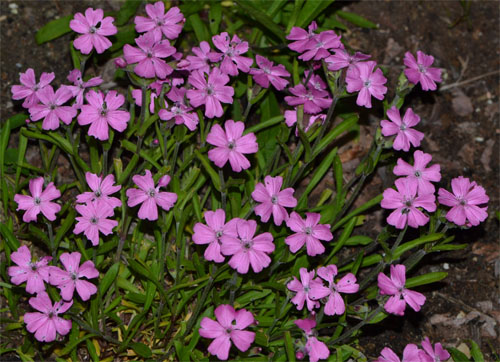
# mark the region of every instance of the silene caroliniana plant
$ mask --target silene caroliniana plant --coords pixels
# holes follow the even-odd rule
[[[415,85],[426,91],[435,91],[442,75],[431,54],[407,52],[392,100],[388,98],[387,78],[370,55],[350,52],[346,39],[310,20],[324,8],[297,5],[285,31],[268,23],[269,36],[258,30],[250,34],[240,31],[226,12],[228,30],[220,32],[221,4],[210,5],[210,32],[190,4],[167,9],[162,1],[145,5],[145,15],[139,3],[127,2],[113,17],[93,7],[71,16],[68,29],[50,23],[42,33],[50,39],[71,30],[76,34],[70,46],[74,68],[67,77],[69,84],[53,85],[54,74],[26,69],[11,94],[28,112],[9,119],[2,133],[2,153],[12,131],[20,127],[18,162],[9,170],[1,162],[4,218],[0,227],[6,262],[2,264],[3,292],[11,314],[7,328],[25,336],[22,345],[8,347],[25,360],[54,356],[61,360],[79,360],[82,347],[93,360],[134,359],[180,360],[237,359],[285,361],[298,359],[344,361],[348,359],[367,360],[357,339],[364,325],[378,323],[391,314],[403,317],[409,308],[418,312],[427,300],[418,287],[447,277],[444,271],[415,276],[411,273],[426,254],[463,248],[446,235],[449,228],[472,228],[486,219],[488,197],[482,187],[462,176],[452,180],[450,188],[435,188],[443,170],[419,147],[425,135],[418,129],[420,117],[403,104]],[[373,145],[352,174],[344,174],[338,151],[347,138],[341,136],[359,131],[356,109],[345,110],[353,96],[358,107],[372,108],[372,102],[383,101],[379,127],[373,129]],[[380,164],[394,165],[395,185],[361,206],[353,207],[364,185]],[[419,345],[409,343],[404,350],[402,361],[433,361],[449,359],[447,350],[425,338]],[[362,234],[364,216],[379,206],[388,210],[385,227],[374,239]],[[116,82],[107,85],[86,66],[107,59],[114,58]],[[56,167],[59,154],[70,160],[73,182],[62,183]],[[42,169],[24,162],[26,145],[39,146]],[[382,348],[378,361],[401,361],[389,347]],[[321,180],[333,173],[334,187],[319,188]],[[261,11],[243,2],[250,14]],[[191,31],[182,32],[188,15]],[[277,39],[287,43],[287,47],[276,47]],[[308,24],[294,26],[305,18]]]

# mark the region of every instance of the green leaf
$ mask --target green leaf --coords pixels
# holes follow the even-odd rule
[[[130,344],[130,347],[140,356],[144,358],[149,358],[152,356],[152,352],[150,348],[144,344],[142,343],[134,342]]]
[[[73,17],[73,15],[69,15],[64,17],[57,19],[51,21],[45,25],[36,33],[35,38],[38,45],[42,44],[49,41],[53,40],[65,34],[70,32],[71,30],[69,26],[70,21]]]
[[[470,360],[464,353],[455,348],[451,347],[449,348],[447,348],[447,350],[450,354],[454,362],[469,362]]]
[[[293,346],[292,338],[290,332],[291,331],[285,331],[284,336],[285,347],[288,360],[291,362],[295,362],[296,361],[294,345]]]
[[[83,337],[71,342],[64,347],[60,352],[60,355],[63,356],[68,354],[82,342],[90,338],[96,337],[96,335],[94,334],[88,334],[84,336]]]
[[[198,158],[201,162],[204,168],[208,173],[211,179],[213,184],[217,191],[220,191],[221,189],[220,179],[218,174],[212,167],[207,157],[203,154],[202,154],[197,150],[195,150],[195,153]]]
[[[347,132],[357,128],[357,123],[359,116],[356,114],[347,115],[345,119],[324,137],[321,140],[317,145],[317,146],[313,151],[313,157],[315,157],[341,134],[344,132]]]
[[[17,239],[9,228],[6,223],[0,223],[0,232],[4,238],[6,240],[9,247],[13,251],[18,249],[20,245],[19,241]]]
[[[323,0],[319,1],[309,0],[305,4],[299,14],[298,19],[296,26],[303,28],[307,26],[320,14],[331,4],[332,4],[334,0]]]
[[[331,150],[329,154],[325,157],[317,168],[307,186],[305,192],[301,196],[298,203],[301,204],[303,201],[316,186],[321,180],[325,175],[332,165],[334,159],[337,154],[337,147]]]
[[[222,6],[220,2],[219,1],[215,1],[210,3],[209,18],[209,24],[210,30],[212,35],[216,35],[219,34],[219,27],[221,22],[222,16]]]
[[[120,265],[120,263],[114,263],[108,270],[99,284],[99,292],[101,295],[105,295],[105,294],[111,285],[114,281],[118,273]]]
[[[210,39],[209,33],[207,28],[205,24],[201,19],[198,13],[188,16],[188,20],[191,24],[194,30],[198,42],[205,41],[209,41]]]
[[[75,219],[76,212],[74,208],[70,208],[67,217],[66,217],[57,231],[55,236],[54,239],[54,243],[56,250],[59,245],[59,243],[68,230],[71,228]]]
[[[471,355],[475,362],[484,362],[485,360],[483,355],[478,345],[473,339],[469,340],[469,341],[471,345]]]
[[[114,25],[119,26],[121,26],[127,23],[130,18],[135,15],[139,6],[141,5],[142,1],[140,0],[126,0],[125,2],[117,13],[115,17]]]
[[[382,193],[374,198],[357,208],[344,217],[340,220],[332,227],[332,231],[336,230],[344,224],[351,218],[361,213],[378,204],[382,200],[383,196]]]
[[[432,283],[437,282],[445,278],[448,274],[447,272],[431,272],[433,273],[429,273],[422,275],[418,276],[407,279],[406,284],[405,282],[405,287],[410,288],[416,287],[417,286],[424,285]]]
[[[246,129],[243,134],[245,135],[249,133],[256,133],[261,130],[275,125],[282,122],[284,118],[284,117],[280,115],[271,118],[263,122],[261,122],[257,124]]]
[[[272,18],[255,6],[257,6],[255,2],[247,0],[235,0],[239,7],[245,15],[252,17],[259,24],[273,35],[280,39],[280,40],[285,41],[284,33],[280,26],[275,23]]]
[[[15,180],[15,184],[19,186],[19,183],[20,177],[24,162],[26,150],[27,148],[27,137],[20,133],[19,136],[19,142],[18,153],[17,164]]]
[[[420,245],[430,242],[436,241],[441,239],[445,235],[438,233],[433,233],[435,234],[430,234],[400,245],[396,250],[393,255],[393,259],[397,259],[398,258],[404,253]]]
[[[372,22],[357,14],[340,10],[339,9],[336,13],[338,16],[348,21],[353,24],[363,28],[369,28],[374,29],[378,27],[375,23]]]

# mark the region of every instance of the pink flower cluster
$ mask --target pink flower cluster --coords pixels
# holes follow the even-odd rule
[[[338,271],[336,265],[332,264],[325,267],[319,267],[316,274],[320,277],[315,277],[316,272],[313,269],[310,273],[306,268],[299,269],[300,277],[299,281],[295,276],[292,281],[287,284],[287,288],[297,294],[290,301],[297,306],[297,310],[302,310],[305,302],[307,305],[307,310],[312,311],[320,306],[319,300],[323,300],[323,298],[327,298],[325,305],[324,311],[326,315],[340,315],[344,314],[346,307],[343,299],[340,293],[349,294],[354,294],[359,290],[359,286],[356,282],[356,278],[353,273],[348,273],[339,280],[335,281]],[[324,281],[328,282],[328,286],[324,286]]]
[[[89,300],[91,296],[97,292],[97,286],[83,279],[92,279],[97,278],[99,274],[92,261],[86,261],[80,265],[81,254],[77,252],[60,254],[59,259],[65,270],[47,264],[53,259],[47,256],[36,262],[32,261],[31,253],[27,246],[23,245],[11,254],[11,259],[17,266],[8,267],[8,274],[11,278],[11,282],[16,285],[26,282],[26,291],[31,294],[38,294],[29,300],[29,304],[39,312],[25,314],[24,318],[28,331],[35,334],[35,338],[42,342],[50,342],[56,339],[56,332],[61,335],[66,335],[71,328],[71,322],[58,316],[68,310],[73,303],[73,296],[75,289],[83,301]],[[44,282],[57,287],[60,291],[61,300],[53,305],[46,291]]]
[[[426,362],[445,361],[450,358],[450,354],[442,347],[441,343],[436,343],[433,347],[428,337],[425,337],[421,344],[422,350],[420,350],[416,344],[408,344],[403,351],[403,359],[401,360],[389,347],[385,347],[381,352],[381,356],[374,362]]]
[[[304,345],[302,341],[298,341],[298,349],[296,353],[296,358],[300,360],[304,358],[306,355],[309,356],[309,360],[312,362],[316,362],[323,359],[328,359],[330,352],[326,344],[318,339],[314,330],[316,326],[316,322],[312,316],[311,318],[307,319],[299,319],[294,322],[296,326],[300,328],[303,332],[307,341]]]

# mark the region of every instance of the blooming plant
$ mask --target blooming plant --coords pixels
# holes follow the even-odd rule
[[[354,341],[363,325],[383,321],[390,313],[402,317],[411,310],[422,313],[426,298],[418,287],[447,277],[443,270],[416,276],[414,269],[426,254],[462,248],[445,235],[449,229],[474,227],[486,219],[488,198],[483,187],[461,176],[450,181],[452,192],[447,191],[446,171],[419,147],[426,134],[416,129],[421,118],[403,103],[416,83],[426,90],[435,90],[442,77],[431,55],[406,53],[403,71],[395,88],[372,55],[351,52],[344,35],[313,20],[330,2],[298,2],[292,11],[285,2],[272,3],[267,10],[287,14],[276,24],[252,2],[238,2],[237,8],[262,26],[250,34],[234,21],[226,3],[208,2],[210,23],[201,20],[205,2],[182,2],[178,7],[161,1],[140,6],[140,2],[126,1],[120,11],[108,13],[94,7],[73,15],[69,23],[50,24],[38,34],[72,34],[71,53],[74,68],[67,77],[69,84],[54,84],[54,74],[43,69],[38,83],[33,69],[24,70],[11,95],[26,111],[7,120],[0,137],[1,224],[2,286],[10,315],[9,330],[22,330],[24,344],[8,346],[23,359],[80,359],[82,350],[93,360],[131,359],[168,360],[248,359],[282,361],[309,358],[312,362],[331,358],[367,360]],[[374,142],[353,172],[343,166],[338,149],[359,132],[359,107],[370,108],[381,124],[372,130]],[[394,166],[395,184],[363,204],[355,204],[365,183],[380,165]],[[450,355],[442,345],[425,339],[420,346],[408,345],[403,354],[403,361],[445,360]],[[364,219],[377,207],[389,210],[379,236],[364,227]],[[4,166],[6,144],[17,137],[19,143],[18,162],[12,167]],[[29,165],[24,158],[28,146],[39,151],[42,167]],[[107,61],[115,67],[115,82],[104,84],[101,65]],[[382,350],[378,361],[401,360],[388,346]],[[57,168],[59,156],[70,162],[63,177]],[[320,185],[333,173],[332,187]],[[417,228],[418,237],[406,231]]]

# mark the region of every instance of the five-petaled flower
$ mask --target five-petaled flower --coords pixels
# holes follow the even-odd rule
[[[66,270],[63,270],[57,267],[49,267],[49,284],[59,287],[61,297],[67,301],[72,300],[75,288],[79,296],[85,301],[90,299],[90,296],[97,292],[97,288],[94,284],[81,279],[84,278],[90,279],[99,277],[99,272],[95,267],[93,262],[89,260],[80,265],[81,254],[77,251],[72,253],[63,253],[59,258]]]
[[[390,313],[402,316],[406,307],[406,303],[408,303],[412,309],[418,312],[427,299],[423,294],[405,288],[406,278],[406,268],[404,264],[390,265],[390,279],[385,274],[381,273],[378,274],[378,285],[381,295],[391,295],[391,296],[384,305],[384,309],[389,313]]]
[[[87,8],[85,12],[85,16],[81,13],[76,13],[74,17],[70,22],[70,28],[77,33],[83,34],[74,40],[73,44],[75,48],[79,50],[84,54],[90,54],[93,48],[100,54],[113,45],[107,37],[115,34],[119,31],[117,29],[113,24],[114,18],[108,16],[104,18],[104,13],[102,9]]]
[[[285,207],[293,207],[297,206],[297,199],[293,197],[294,192],[294,188],[288,188],[281,190],[283,179],[281,176],[272,177],[268,175],[264,180],[265,185],[261,183],[258,183],[251,195],[254,200],[261,203],[254,208],[256,215],[260,216],[262,222],[268,222],[272,213],[275,225],[279,226],[284,221],[288,220],[288,214]]]
[[[49,85],[35,92],[41,103],[33,105],[29,109],[30,117],[32,121],[37,121],[43,118],[42,129],[47,130],[54,130],[58,129],[60,125],[60,121],[67,125],[71,124],[72,119],[76,116],[77,110],[70,106],[64,106],[62,105],[72,98],[72,94],[70,90],[65,87],[60,87],[54,92],[53,87]]]
[[[436,343],[433,347],[428,337],[425,337],[421,344],[423,351],[419,351],[420,362],[435,362],[446,361],[450,358],[450,354],[442,347],[441,343]]]
[[[25,73],[20,73],[20,79],[21,85],[14,85],[11,90],[13,95],[11,99],[17,100],[24,99],[22,106],[25,108],[29,108],[33,106],[39,102],[39,98],[37,96],[37,92],[41,90],[50,84],[55,77],[54,72],[48,73],[43,72],[40,77],[40,80],[37,84],[34,70],[32,68],[28,68]]]
[[[212,39],[214,46],[223,53],[222,61],[219,69],[224,73],[228,75],[234,76],[238,75],[238,69],[245,73],[249,72],[251,66],[254,60],[240,55],[247,52],[249,48],[248,42],[240,40],[236,33],[231,40],[227,32],[224,32],[220,34],[213,36]]]
[[[114,212],[112,207],[110,207],[107,203],[96,200],[97,201],[88,202],[83,205],[76,205],[75,208],[81,216],[75,218],[78,222],[75,226],[73,233],[78,234],[84,232],[84,234],[91,242],[93,246],[99,245],[99,231],[105,235],[112,234],[112,229],[118,225],[117,220],[109,220],[108,218],[113,216]]]
[[[479,205],[488,203],[489,198],[486,194],[485,189],[477,184],[475,181],[471,182],[468,178],[460,177],[452,179],[451,184],[453,194],[441,187],[438,192],[438,199],[439,203],[451,207],[451,208],[446,215],[447,220],[460,226],[469,224],[475,226],[487,218],[487,207],[480,207]]]
[[[421,207],[430,212],[436,211],[435,197],[433,193],[421,194],[417,195],[418,183],[416,179],[401,178],[394,181],[397,191],[391,188],[387,189],[383,192],[383,198],[381,202],[381,207],[387,209],[396,209],[387,217],[387,222],[399,229],[403,229],[407,224],[411,227],[417,228],[424,225],[429,221],[429,217],[417,208]]]
[[[51,201],[60,197],[61,195],[60,191],[55,187],[53,182],[50,182],[44,190],[43,189],[44,177],[38,177],[29,181],[29,189],[32,196],[17,194],[14,196],[14,200],[18,205],[17,210],[26,210],[23,216],[23,221],[26,222],[37,221],[37,215],[41,212],[49,220],[53,222],[56,218],[55,214],[60,211],[61,206]]]
[[[220,117],[222,116],[224,112],[221,103],[233,103],[234,88],[226,85],[229,81],[228,75],[222,73],[220,69],[215,67],[208,75],[208,79],[205,79],[205,73],[195,70],[193,70],[189,76],[188,81],[195,89],[188,90],[186,94],[192,106],[197,107],[205,104],[205,116],[209,118]]]
[[[115,181],[114,175],[108,175],[104,178],[90,172],[85,173],[87,183],[92,192],[85,192],[77,196],[76,203],[85,203],[98,200],[108,205],[109,207],[114,208],[121,206],[122,204],[121,200],[115,197],[108,196],[117,192],[121,189],[121,185],[114,185]]]
[[[399,110],[394,106],[387,111],[388,120],[382,120],[381,123],[382,130],[381,131],[384,136],[389,136],[396,135],[394,140],[393,147],[396,150],[401,150],[408,152],[410,148],[410,144],[418,148],[425,135],[421,132],[411,128],[415,126],[420,122],[420,117],[413,112],[411,108],[407,109],[402,120],[401,119]]]
[[[290,81],[280,78],[283,77],[289,77],[290,73],[285,69],[284,65],[280,64],[275,66],[274,63],[266,58],[256,54],[256,62],[260,69],[254,68],[250,69],[250,73],[253,77],[254,81],[262,87],[264,88],[268,88],[270,83],[278,90],[283,90],[287,85]]]
[[[414,165],[412,166],[400,158],[397,160],[397,164],[393,170],[393,174],[400,176],[407,176],[407,178],[416,180],[418,184],[418,194],[426,194],[435,192],[435,186],[430,182],[438,182],[441,180],[440,165],[436,164],[426,167],[428,163],[432,160],[432,156],[421,151],[418,150],[414,152]]]
[[[387,79],[383,76],[382,71],[378,68],[374,71],[376,65],[376,61],[368,61],[366,62],[358,62],[355,66],[349,67],[346,76],[347,87],[346,88],[349,93],[359,91],[358,98],[357,96],[356,104],[368,108],[372,108],[371,97],[372,96],[379,100],[383,100],[388,88],[383,85],[387,82]]]
[[[29,299],[29,305],[40,312],[32,312],[24,314],[24,322],[28,331],[35,334],[35,338],[41,342],[53,342],[56,338],[56,334],[63,336],[70,332],[72,325],[71,320],[67,320],[57,316],[67,311],[72,305],[74,301],[67,302],[61,301],[57,302],[53,305],[48,295],[45,291],[42,291],[35,296]]]
[[[214,312],[217,321],[212,320],[211,318],[205,317],[201,320],[199,333],[202,337],[207,338],[214,339],[208,348],[208,352],[216,356],[221,360],[227,360],[229,355],[229,351],[231,347],[231,341],[242,352],[247,351],[255,339],[255,333],[250,331],[243,330],[254,323],[254,318],[251,312],[241,309],[237,311],[230,305],[219,305]]]
[[[91,124],[87,133],[102,141],[109,139],[109,130],[108,125],[112,128],[119,132],[123,132],[127,128],[127,124],[130,119],[130,115],[128,111],[118,109],[124,104],[125,100],[124,96],[113,90],[109,91],[105,96],[101,91],[97,92],[92,90],[84,96],[89,104],[81,105],[81,112],[77,117],[79,125],[86,125]]]
[[[235,232],[221,235],[221,251],[223,255],[232,256],[228,263],[232,268],[237,270],[238,273],[245,274],[249,271],[249,266],[251,266],[254,272],[258,273],[270,265],[271,259],[268,255],[274,251],[275,247],[273,243],[273,237],[271,233],[267,232],[255,236],[257,225],[256,221],[252,220],[237,219],[235,222]]]
[[[414,84],[420,83],[423,91],[432,90],[436,90],[437,86],[435,82],[441,82],[441,69],[430,66],[434,63],[434,57],[430,55],[427,55],[420,51],[417,51],[417,59],[409,52],[405,53],[404,63],[407,67],[404,72],[409,81]]]
[[[306,268],[300,268],[299,272],[300,276],[300,281],[294,276],[292,281],[287,284],[287,288],[297,294],[291,299],[291,303],[295,304],[298,310],[302,310],[306,301],[307,307],[309,311],[320,306],[319,302],[311,298],[310,291],[314,288],[323,284],[320,279],[315,277],[315,271],[308,272]]]
[[[319,213],[306,213],[306,220],[302,219],[299,214],[294,211],[286,222],[288,227],[296,233],[289,236],[285,239],[285,243],[289,245],[291,253],[296,253],[305,243],[308,256],[314,256],[322,254],[325,252],[325,248],[319,240],[328,241],[333,240],[333,236],[330,230],[330,225],[326,224],[319,224],[321,216]]]
[[[49,269],[48,264],[52,257],[47,256],[42,258],[36,262],[32,261],[31,253],[27,246],[23,245],[14,252],[12,252],[10,258],[18,266],[12,266],[8,268],[8,274],[11,278],[11,282],[16,285],[20,285],[21,283],[26,282],[26,291],[31,294],[39,293],[45,290],[44,281],[48,283],[49,281]]]
[[[160,187],[166,187],[170,181],[170,176],[166,175],[160,178],[156,187],[150,170],[146,170],[144,176],[138,175],[133,176],[132,180],[140,189],[132,188],[128,189],[126,192],[128,199],[127,203],[129,207],[133,207],[139,204],[142,204],[137,215],[141,219],[147,219],[153,221],[158,219],[158,214],[157,205],[166,211],[167,211],[174,205],[177,200],[177,194],[169,192],[159,192]]]
[[[176,39],[182,30],[183,25],[185,20],[183,15],[178,7],[171,7],[165,14],[165,9],[163,1],[159,1],[153,4],[148,4],[144,7],[149,18],[141,16],[136,16],[134,20],[135,28],[138,33],[149,32],[154,33],[157,37],[161,38],[162,34],[169,39]]]
[[[242,154],[249,154],[258,152],[258,146],[254,132],[242,136],[245,127],[243,122],[235,122],[232,120],[227,120],[224,125],[225,130],[218,124],[213,125],[206,139],[206,142],[217,147],[208,151],[208,157],[217,167],[223,167],[229,159],[232,170],[236,172],[240,172],[250,167],[250,161]]]

